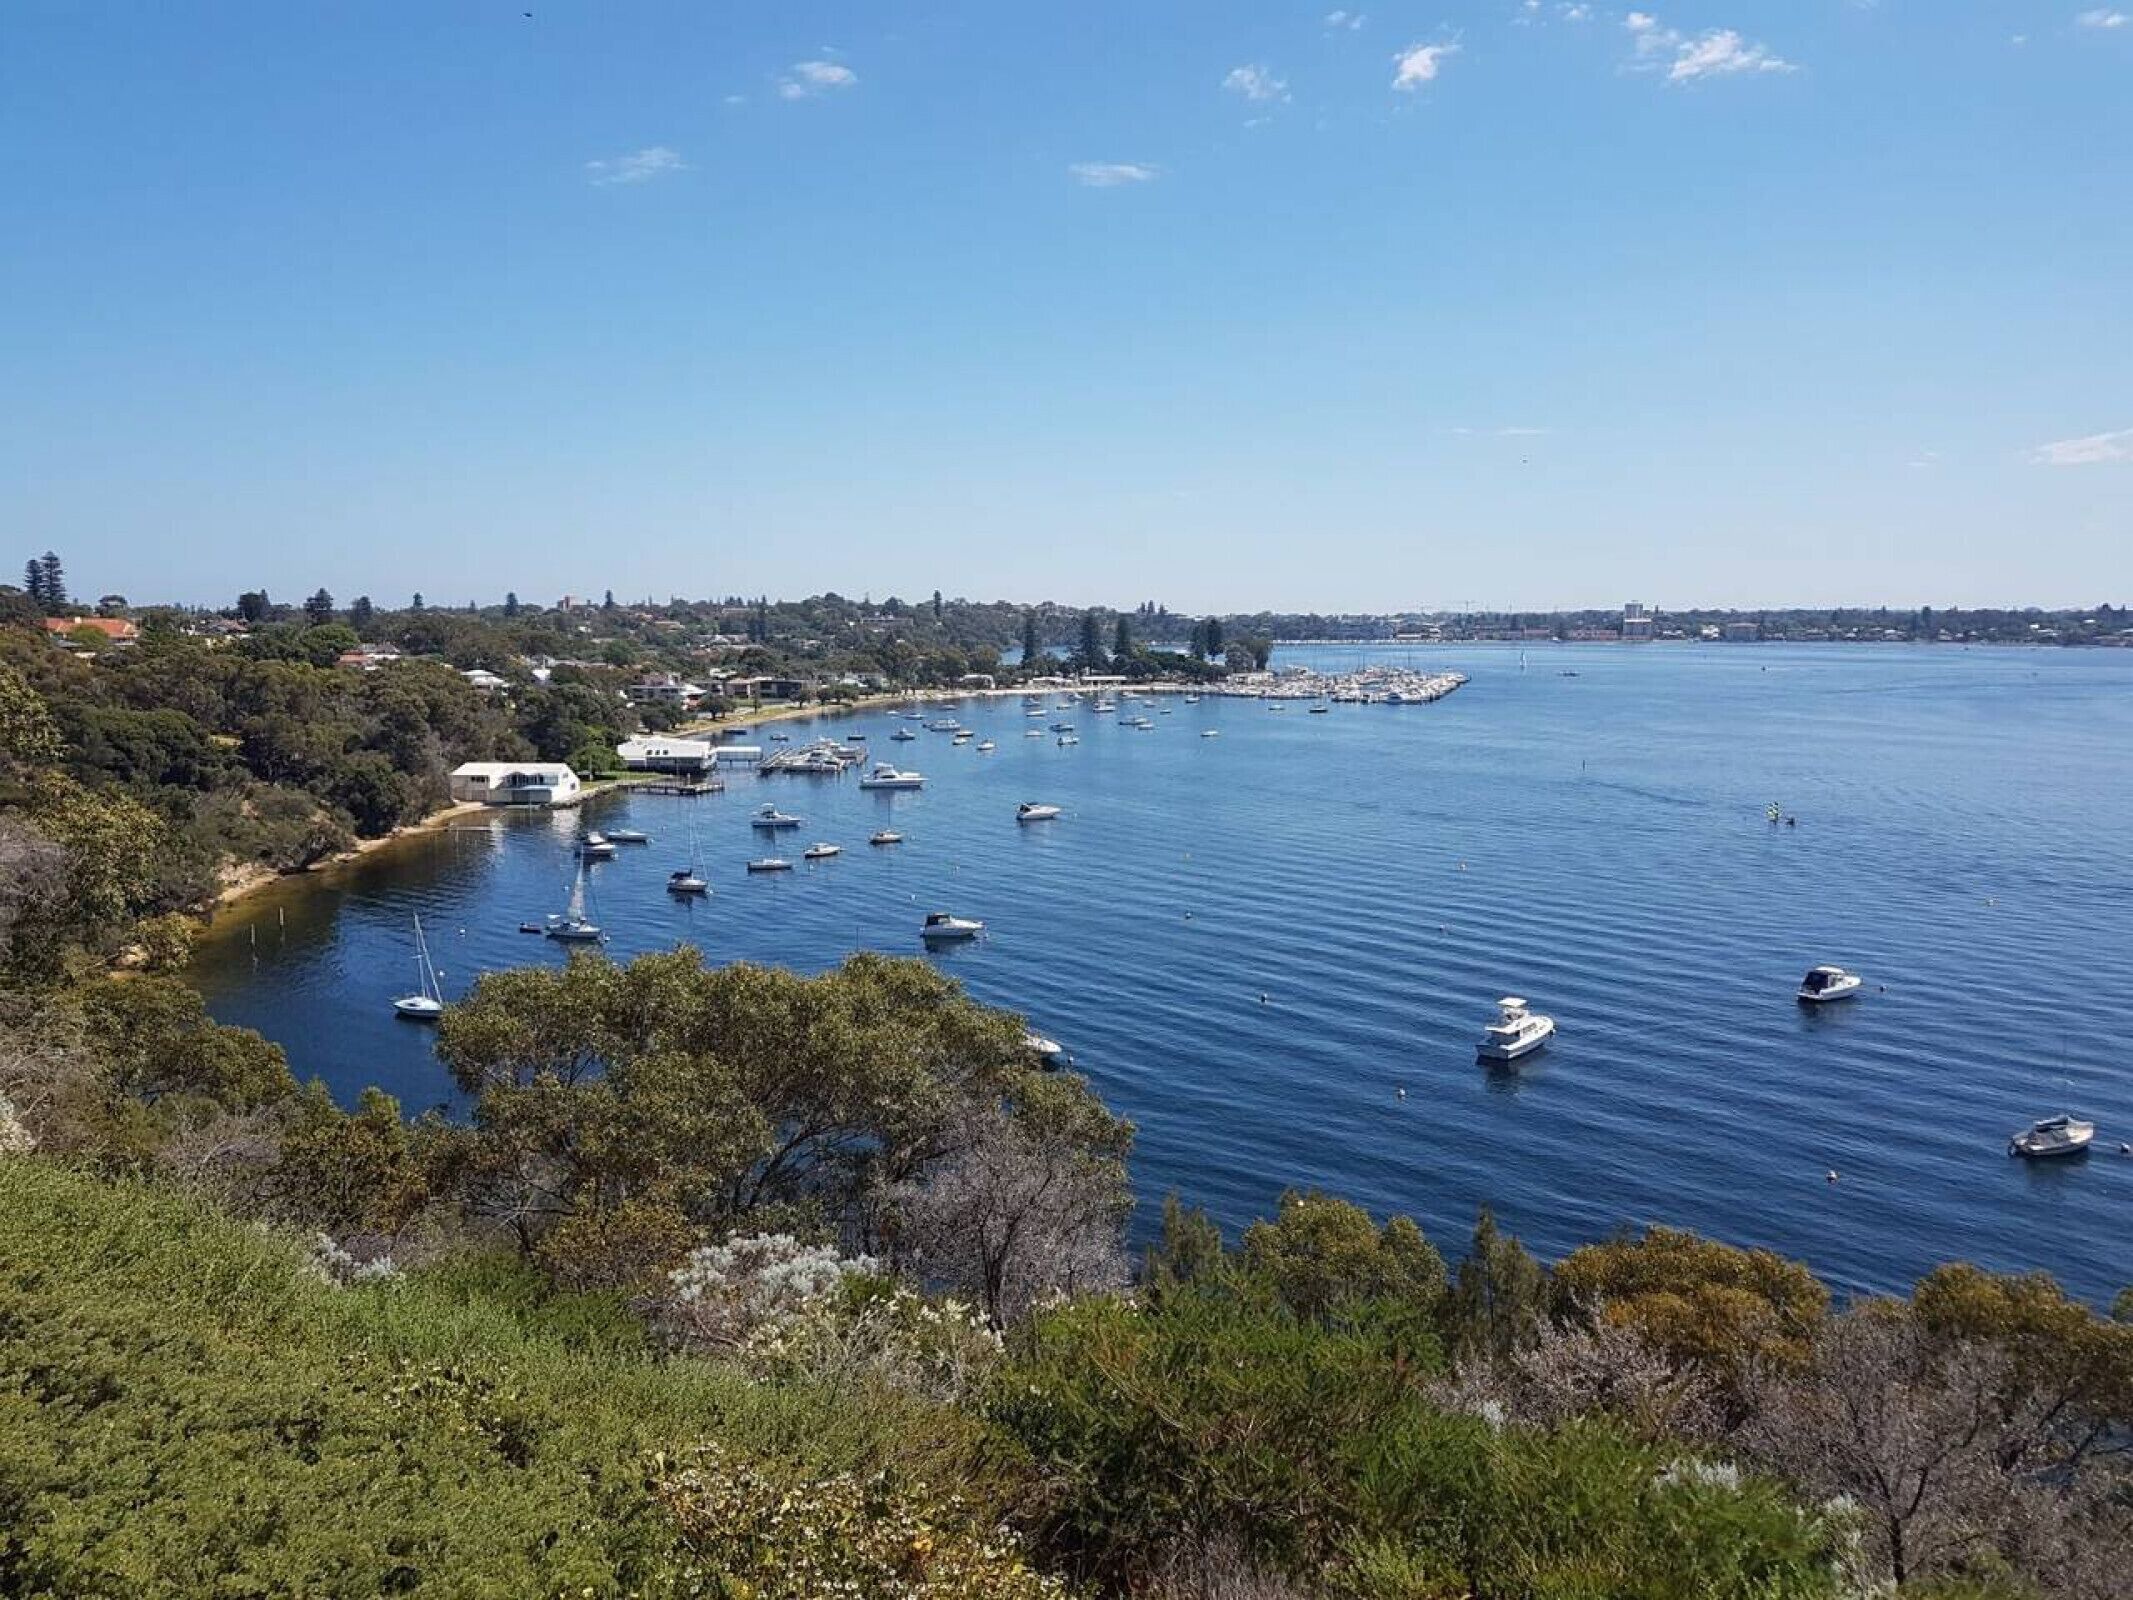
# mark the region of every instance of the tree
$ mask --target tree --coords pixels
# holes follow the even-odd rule
[[[242,592],[237,598],[237,608],[241,619],[248,624],[255,625],[266,619],[270,606],[269,596],[265,590]]]
[[[315,626],[321,626],[333,621],[335,607],[332,595],[322,586],[304,602],[303,608],[308,621]]]
[[[410,609],[419,614],[425,610],[424,598],[421,592],[417,591],[412,596]]]
[[[605,590],[601,608],[603,612],[612,613],[618,608],[612,588]]]
[[[359,631],[369,626],[374,616],[374,604],[367,595],[359,595],[351,603],[348,609],[348,618],[351,625]]]
[[[1360,1206],[1321,1194],[1289,1192],[1282,1197],[1277,1220],[1254,1222],[1243,1235],[1244,1266],[1298,1317],[1329,1322],[1374,1304],[1417,1316],[1433,1314],[1446,1291],[1447,1275],[1444,1261],[1409,1217],[1395,1216],[1380,1230]]]
[[[42,600],[48,610],[56,614],[64,610],[69,603],[61,561],[57,554],[49,550],[41,558],[42,579]]]
[[[1022,634],[1023,663],[1025,667],[1033,666],[1041,656],[1041,645],[1037,614],[1033,608],[1024,612]]]
[[[1080,663],[1085,671],[1095,671],[1104,664],[1099,621],[1096,612],[1092,609],[1084,612],[1081,624]]]
[[[932,594],[932,610],[936,621],[941,620],[943,615],[943,599],[941,591],[937,589]]]
[[[506,619],[515,619],[519,616],[521,609],[519,598],[514,591],[507,591],[503,604],[503,614]]]
[[[1463,1359],[1504,1359],[1536,1340],[1544,1323],[1547,1299],[1546,1269],[1513,1237],[1499,1233],[1489,1206],[1480,1209],[1469,1253],[1458,1269],[1455,1284],[1446,1304],[1452,1346]]]
[[[123,618],[129,610],[129,603],[123,594],[108,594],[99,598],[97,605],[97,612],[99,616],[110,618]]]
[[[1134,642],[1129,620],[1126,615],[1120,614],[1117,620],[1114,638],[1113,655],[1114,663],[1122,667],[1133,658]]]
[[[33,556],[26,561],[24,576],[24,591],[33,603],[42,609],[45,599],[44,569],[40,560]]]
[[[1221,659],[1225,653],[1224,630],[1220,617],[1209,617],[1206,622],[1206,653],[1209,659]]]

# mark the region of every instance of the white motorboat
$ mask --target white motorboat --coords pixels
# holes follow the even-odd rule
[[[902,843],[904,836],[895,830],[884,829],[878,831],[871,835],[869,841],[870,845],[879,846],[893,845]]]
[[[435,970],[428,952],[419,914],[415,913],[413,923],[419,983],[417,992],[397,998],[392,1002],[395,1012],[403,1018],[426,1021],[435,1020],[441,1016],[444,1006]]]
[[[1035,728],[1025,729],[1024,738],[1042,738],[1044,735],[1044,730]]]
[[[1808,971],[1797,990],[1797,998],[1802,1002],[1816,1004],[1845,998],[1857,993],[1864,983],[1860,976],[1835,965],[1820,965]]]
[[[774,804],[764,804],[750,818],[752,826],[761,829],[775,830],[800,827],[804,819],[799,816],[780,812]]]
[[[987,753],[996,750],[996,743],[989,738],[978,743],[975,748],[979,753]]]
[[[908,742],[915,741],[919,736],[905,727],[898,727],[890,736],[893,741],[900,742]]]
[[[579,841],[578,852],[582,858],[589,860],[602,860],[612,858],[617,853],[615,844],[599,831],[589,831]]]
[[[562,942],[597,942],[602,936],[601,928],[588,916],[585,867],[581,861],[566,912],[548,917],[543,929],[545,936]]]
[[[1025,1049],[1042,1061],[1048,1064],[1058,1063],[1066,1059],[1066,1052],[1061,1043],[1033,1031],[1025,1032],[1023,1042]]]
[[[955,733],[962,731],[958,720],[951,718],[942,718],[923,724],[928,731]]]
[[[1189,705],[1201,703],[1202,699],[1202,695],[1196,694],[1188,694],[1184,696],[1184,703]]]
[[[929,943],[973,940],[982,932],[985,926],[980,920],[959,918],[945,912],[935,912],[927,915],[921,930],[921,937]]]
[[[870,774],[860,780],[859,786],[863,789],[894,790],[915,790],[923,787],[925,780],[923,774],[913,771],[902,770],[890,763],[878,763]]]
[[[1024,802],[1018,805],[1016,816],[1018,823],[1028,823],[1054,820],[1062,815],[1062,808],[1055,804]]]
[[[1056,742],[1060,746],[1078,745],[1080,741],[1077,735],[1071,731],[1059,735]]]
[[[2009,1154],[2032,1158],[2064,1157],[2086,1153],[2093,1139],[2095,1130],[2093,1123],[2076,1119],[2067,1113],[2036,1122],[2010,1139]]]
[[[1202,730],[1200,736],[1205,739],[1220,738],[1220,731],[1215,729]]]
[[[974,736],[969,730],[957,732],[953,737],[952,744],[956,746],[961,746],[970,742]]]
[[[770,857],[751,860],[746,864],[746,870],[750,873],[769,873],[792,871],[792,862],[784,858]]]
[[[615,844],[648,844],[651,838],[645,831],[629,828],[607,829],[605,836],[607,840]]]
[[[1526,1000],[1516,997],[1505,997],[1499,1001],[1499,1016],[1489,1024],[1477,1046],[1477,1053],[1482,1059],[1505,1062],[1517,1059],[1542,1046],[1554,1033],[1556,1025],[1552,1017],[1528,1011]]]
[[[822,860],[841,855],[841,846],[831,843],[819,842],[808,847],[803,853],[803,859],[811,861]]]
[[[1031,718],[1042,718],[1048,714],[1042,706],[1036,706],[1025,710],[1025,716]]]
[[[1054,721],[1050,726],[1052,731],[1056,733],[1070,733],[1075,731],[1075,725],[1068,721]]]
[[[1098,714],[1108,714],[1117,710],[1116,702],[1100,699],[1093,704],[1091,709]]]

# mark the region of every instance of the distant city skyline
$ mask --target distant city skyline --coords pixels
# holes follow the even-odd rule
[[[1259,0],[1059,9],[804,3],[738,12],[683,2],[313,9],[242,0],[204,10],[32,0],[11,15],[0,102],[16,248],[0,258],[0,519],[24,555],[57,548],[77,594],[227,604],[240,589],[454,605],[576,592],[964,595],[1093,604],[1155,594],[1182,612],[1601,609],[1627,594],[1705,607],[2097,605],[2133,594],[2133,227],[2122,163],[2133,138],[2133,17],[2077,3],[1931,8],[1846,0],[1700,0],[1635,7],[1538,0],[1348,8]]]

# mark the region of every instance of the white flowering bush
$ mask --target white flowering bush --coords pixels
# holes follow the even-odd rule
[[[338,1287],[389,1281],[399,1277],[399,1269],[389,1253],[360,1257],[327,1234],[318,1232],[309,1244],[308,1265],[323,1281]]]
[[[13,1104],[4,1094],[0,1094],[0,1155],[28,1154],[34,1150],[36,1141],[30,1131],[20,1120]]]
[[[870,1257],[842,1257],[832,1247],[802,1244],[788,1233],[742,1235],[696,1250],[669,1274],[669,1294],[660,1319],[670,1335],[686,1345],[736,1349],[760,1334],[769,1334],[836,1292],[851,1277],[874,1274],[878,1266]]]
[[[743,1349],[747,1359],[763,1377],[803,1378],[817,1387],[840,1391],[861,1384],[878,1384],[941,1403],[957,1403],[969,1397],[1000,1362],[1004,1347],[1000,1334],[977,1307],[954,1298],[928,1299],[905,1284],[878,1277],[853,1277],[837,1293],[812,1302],[798,1314],[779,1323],[760,1327]]]

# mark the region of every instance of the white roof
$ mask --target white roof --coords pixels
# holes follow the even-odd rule
[[[463,763],[452,771],[452,777],[478,777],[494,778],[516,773],[550,776],[575,775],[566,762],[527,761],[480,761]]]
[[[617,756],[626,761],[640,759],[689,759],[706,760],[714,755],[717,747],[707,741],[683,739],[646,737],[627,740],[616,745]]]

